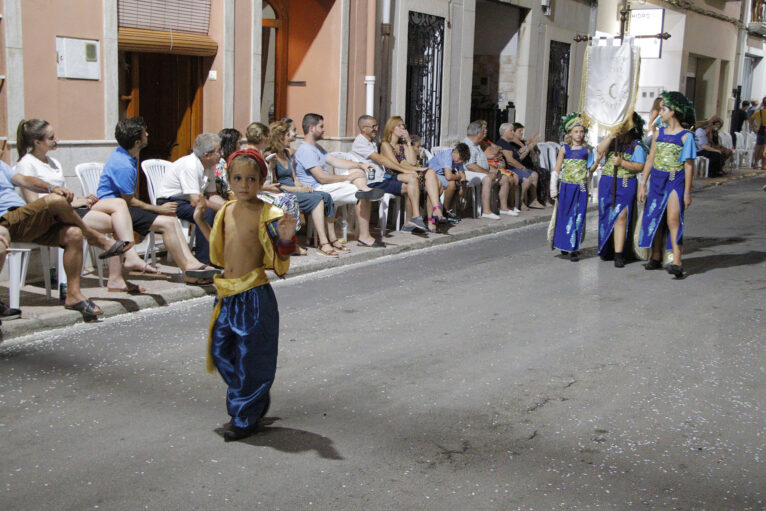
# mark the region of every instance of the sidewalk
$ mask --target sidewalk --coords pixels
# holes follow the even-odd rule
[[[420,236],[402,232],[389,232],[384,239],[387,246],[381,249],[359,247],[354,240],[349,243],[352,252],[343,254],[337,260],[321,256],[310,246],[308,256],[292,257],[288,277],[361,262],[385,256],[500,232],[549,221],[553,209],[549,207],[543,210],[532,210],[522,213],[517,217],[501,216],[501,220],[464,219],[445,234],[431,234]],[[95,271],[83,275],[82,284],[84,294],[99,304],[107,317],[215,294],[214,286],[188,286],[183,283],[178,269],[162,260],[159,269],[169,275],[161,279],[148,276],[128,275],[129,280],[147,289],[141,296],[110,292],[105,288],[99,287]],[[22,336],[44,330],[72,325],[83,320],[81,314],[64,309],[55,291],[51,300],[47,300],[42,282],[28,282],[21,292],[22,318],[4,322],[0,328],[0,341]],[[727,177],[695,180],[693,188],[697,190],[718,185],[730,181],[766,174],[766,170],[736,169]],[[0,295],[7,304],[7,281],[0,284]]]

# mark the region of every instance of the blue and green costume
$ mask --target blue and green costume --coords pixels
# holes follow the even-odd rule
[[[628,237],[628,231],[633,213],[634,204],[637,194],[637,174],[622,167],[615,168],[614,162],[615,158],[615,152],[610,152],[602,169],[602,173],[598,186],[599,210],[599,221],[598,244],[599,255],[604,255],[609,249],[608,243],[612,236],[616,221],[623,212],[627,210],[626,235],[626,241]],[[647,155],[642,145],[637,141],[633,141],[630,145],[617,153],[623,160],[645,164]],[[613,182],[617,179],[616,195],[613,207]]]
[[[674,193],[678,201],[680,212],[680,223],[677,235],[676,244],[681,245],[682,241],[684,218],[684,204],[683,199],[686,179],[684,165],[687,160],[696,158],[696,148],[693,135],[685,129],[675,134],[667,134],[664,128],[660,128],[655,143],[655,155],[649,179],[647,196],[639,238],[639,248],[651,248],[656,234],[662,227],[669,199]],[[666,248],[672,249],[670,234],[668,229]]]
[[[553,236],[553,248],[568,252],[579,251],[580,245],[584,238],[586,213],[588,197],[587,185],[589,170],[593,163],[593,153],[585,146],[578,149],[573,149],[568,145],[564,143],[564,158],[561,171],[559,194],[557,200],[557,205],[555,225]]]

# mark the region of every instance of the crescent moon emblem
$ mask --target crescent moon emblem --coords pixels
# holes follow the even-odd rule
[[[613,95],[612,91],[613,93],[612,89],[616,86],[616,83],[612,83],[614,84],[611,84],[608,90],[608,92],[609,96],[613,99],[618,99]]]

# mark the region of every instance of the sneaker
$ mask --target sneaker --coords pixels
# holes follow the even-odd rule
[[[517,214],[518,214],[522,211],[517,207],[514,207],[512,211],[516,213]]]
[[[499,220],[500,218],[501,217],[493,213],[482,213],[481,218],[486,219]]]
[[[0,320],[11,320],[16,319],[20,317],[22,311],[19,309],[11,308],[4,303],[5,302],[0,301]]]
[[[519,214],[520,213],[513,210],[499,210],[499,215],[518,216]]]

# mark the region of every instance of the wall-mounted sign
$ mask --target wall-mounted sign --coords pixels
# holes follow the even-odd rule
[[[629,19],[628,34],[636,36],[639,35],[655,35],[664,32],[664,9],[631,9]],[[662,46],[662,39],[656,38],[642,38],[635,39],[635,43],[640,49],[640,55],[642,59],[657,59],[661,58]]]

